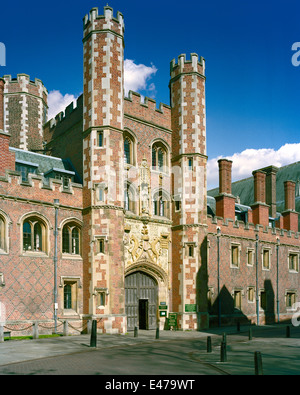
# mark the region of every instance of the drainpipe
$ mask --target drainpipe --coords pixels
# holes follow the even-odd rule
[[[54,265],[54,327],[55,325],[54,333],[57,333],[57,311],[58,307],[57,298],[57,249],[58,229],[58,211],[59,199],[54,199],[55,215],[55,219],[54,240],[54,259],[53,257]]]
[[[277,309],[278,323],[280,322],[280,318],[279,301],[279,252],[280,240],[281,239],[277,238],[276,253],[277,251]]]
[[[257,327],[259,324],[259,298],[258,281],[258,243],[259,241],[258,234],[256,234],[256,305],[257,323]]]
[[[217,284],[218,292],[218,326],[221,327],[221,309],[220,290],[220,240],[221,230],[218,226],[217,231],[217,262],[218,266],[217,271],[217,278],[218,286]]]

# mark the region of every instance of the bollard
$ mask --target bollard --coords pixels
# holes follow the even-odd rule
[[[255,371],[255,375],[263,375],[263,371],[262,360],[261,353],[256,351],[254,354]]]
[[[286,329],[286,337],[289,338],[290,338],[290,326],[287,326]]]
[[[139,327],[135,326],[134,331],[134,337],[138,337],[138,328]]]
[[[35,323],[34,321],[33,328],[33,339],[38,339],[39,337],[38,324],[37,320]]]
[[[252,328],[249,328],[249,340],[252,340]]]
[[[212,352],[212,349],[211,338],[209,335],[207,338],[207,351],[208,353]]]
[[[159,327],[157,327],[156,330],[156,339],[159,339]]]
[[[221,348],[220,353],[221,351],[220,359],[221,357],[221,362],[227,362],[227,356],[226,343],[222,341],[221,344]]]
[[[63,334],[64,336],[68,336],[68,322],[69,321],[65,320],[63,326]]]
[[[222,341],[226,344],[227,344],[226,333],[223,333],[223,336]]]
[[[90,342],[90,347],[96,347],[97,343],[97,320],[93,320],[92,322],[92,326]]]

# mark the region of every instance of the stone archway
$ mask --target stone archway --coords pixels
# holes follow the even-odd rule
[[[128,331],[134,330],[135,326],[141,329],[155,329],[157,325],[158,295],[158,284],[155,278],[141,270],[140,270],[129,273],[125,278],[125,306],[127,318],[127,327]]]

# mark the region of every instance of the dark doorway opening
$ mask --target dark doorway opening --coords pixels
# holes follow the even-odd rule
[[[148,303],[148,299],[139,299],[139,329],[149,329],[149,322],[148,318],[149,316]]]

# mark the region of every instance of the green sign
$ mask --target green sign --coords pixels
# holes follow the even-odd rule
[[[171,326],[173,327],[177,327],[177,313],[169,313],[168,322],[168,326],[171,327]]]
[[[197,305],[195,304],[185,304],[185,312],[192,312],[196,313],[197,311]]]
[[[163,305],[158,307],[160,308],[158,309],[163,310],[167,310],[168,308],[168,306]]]

